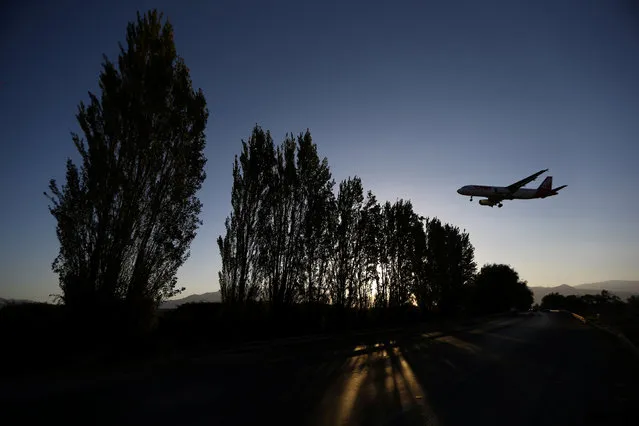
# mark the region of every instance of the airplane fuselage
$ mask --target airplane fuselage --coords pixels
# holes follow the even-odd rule
[[[538,189],[528,188],[521,188],[512,193],[505,187],[488,186],[478,185],[468,185],[460,188],[457,192],[461,195],[476,197],[485,197],[489,198],[493,197],[497,197],[505,199],[528,199],[541,198],[542,195]]]

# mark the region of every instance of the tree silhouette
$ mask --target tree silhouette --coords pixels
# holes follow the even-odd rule
[[[233,181],[231,198],[232,212],[225,222],[226,234],[218,237],[218,245],[222,259],[222,269],[219,273],[219,281],[222,300],[227,303],[244,303],[258,298],[261,290],[260,286],[262,274],[261,267],[261,246],[264,242],[263,234],[268,212],[269,194],[272,184],[275,162],[274,144],[269,132],[264,132],[259,126],[255,126],[248,142],[242,141],[242,151],[240,157],[235,157],[233,168]]]
[[[472,283],[476,268],[476,264],[474,260],[474,248],[470,242],[469,234],[450,224],[443,224],[437,217],[425,220],[426,238],[426,263],[423,267],[423,277],[415,291],[418,305],[425,309],[436,306],[439,311],[445,314],[451,314],[459,311],[466,302],[466,289]]]
[[[627,305],[617,296],[604,289],[598,294],[586,294],[581,296],[573,295],[563,296],[556,292],[548,294],[542,298],[541,307],[547,309],[562,309],[585,315],[596,314],[605,315],[615,315],[625,309],[630,310],[633,302],[630,298]]]
[[[418,299],[418,304],[425,307],[427,306],[436,307],[441,311],[441,301],[448,277],[447,272],[448,268],[446,254],[446,235],[444,227],[438,218],[426,219],[425,225],[427,241],[426,244],[426,255],[425,278],[420,289],[417,293]]]
[[[232,211],[226,222],[226,234],[217,238],[222,260],[222,269],[219,274],[220,285],[223,301],[229,303],[243,303],[258,299],[267,301],[277,308],[304,301],[317,302],[324,299],[332,246],[331,218],[334,210],[333,183],[326,158],[320,160],[309,131],[296,137],[290,135],[276,148],[269,133],[256,125],[248,142],[242,142],[242,153],[235,161],[233,170]]]
[[[356,267],[363,255],[363,246],[358,243],[358,231],[360,227],[362,210],[364,205],[364,192],[360,177],[349,178],[340,183],[337,198],[336,224],[334,242],[334,255],[332,261],[332,278],[330,290],[331,300],[335,305],[342,307],[353,307],[357,295],[358,279]]]
[[[303,291],[301,287],[303,260],[302,254],[303,244],[304,217],[307,213],[306,205],[303,201],[303,195],[296,163],[296,157],[298,152],[296,139],[291,135],[287,135],[286,139],[277,147],[275,172],[270,183],[268,200],[261,251],[262,263],[264,271],[266,299],[276,307],[281,306],[288,306],[299,301]]]
[[[476,270],[476,264],[474,260],[474,248],[470,242],[469,234],[450,224],[444,225],[446,269],[445,278],[441,283],[442,287],[441,292],[440,306],[444,312],[455,312],[460,310],[465,301],[465,289],[472,283]]]
[[[556,292],[551,292],[543,297],[541,303],[540,307],[544,309],[567,309],[566,297]]]
[[[488,264],[483,266],[475,278],[474,287],[473,309],[477,312],[484,313],[494,313],[503,312],[513,308],[521,310],[528,310],[534,301],[532,292],[527,286],[526,282],[520,280],[517,272],[508,265],[500,264]]]
[[[381,220],[381,208],[374,194],[368,190],[366,198],[362,207],[356,233],[356,241],[358,257],[354,265],[357,284],[356,307],[360,309],[370,308],[374,304],[373,288],[378,279],[378,275],[379,243],[380,239],[379,230],[379,224]]]
[[[627,299],[628,310],[633,317],[635,317],[639,318],[639,296],[635,295],[631,296]]]
[[[205,178],[204,135],[208,112],[203,92],[193,90],[188,68],[175,51],[172,26],[168,20],[162,23],[162,14],[153,9],[127,26],[126,47],[121,45],[116,64],[105,58],[99,80],[101,97],[89,92],[90,104],[80,103],[77,118],[84,135],[71,134],[81,158],[81,166],[77,166],[69,159],[67,163],[66,184],[59,188],[55,180],[50,181],[50,195],[45,193],[53,204],[48,208],[56,220],[60,250],[52,269],[58,274],[64,303],[70,307],[93,309],[125,300],[135,306],[152,306],[178,293],[176,272],[189,256],[188,249],[199,225],[200,202],[196,195]]]
[[[414,212],[412,202],[405,200],[398,200],[394,204],[386,203],[383,210],[386,234],[386,247],[383,268],[387,271],[386,275],[389,279],[388,286],[388,306],[394,307],[406,305],[412,301],[412,290],[414,286],[414,272],[416,268],[416,264],[423,261],[421,254],[417,252],[417,248],[424,236],[422,224],[418,215]]]
[[[300,201],[303,212],[302,220],[301,250],[303,269],[300,273],[301,280],[300,284],[304,300],[310,303],[315,303],[325,300],[325,291],[329,264],[332,253],[331,243],[332,239],[331,219],[335,204],[335,197],[333,193],[334,182],[326,158],[320,159],[317,148],[313,141],[309,130],[298,137],[298,144],[297,165],[299,176]]]

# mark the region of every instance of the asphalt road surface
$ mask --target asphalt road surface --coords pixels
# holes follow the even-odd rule
[[[55,383],[9,387],[6,382],[0,388],[0,416],[5,424],[101,424],[206,425],[283,424],[306,425],[562,425],[639,425],[639,361],[613,337],[562,313],[538,313],[534,315],[499,319],[452,334],[392,332],[366,338],[366,345],[326,338],[285,345],[265,345],[236,352],[196,359],[169,368],[93,382]]]

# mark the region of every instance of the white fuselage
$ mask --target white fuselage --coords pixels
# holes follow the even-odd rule
[[[538,190],[530,188],[522,188],[511,194],[506,187],[500,187],[477,185],[468,185],[460,188],[457,192],[461,195],[476,197],[485,197],[489,198],[493,197],[507,199],[531,199],[538,198]]]

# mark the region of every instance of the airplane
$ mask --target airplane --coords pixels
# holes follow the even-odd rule
[[[506,187],[501,187],[477,185],[469,185],[461,187],[456,191],[461,195],[470,196],[471,203],[474,196],[487,198],[479,200],[479,205],[494,207],[496,204],[500,209],[503,205],[502,200],[525,199],[534,199],[557,195],[558,191],[568,186],[565,185],[552,189],[552,176],[547,176],[540,186],[536,189],[528,188],[521,188],[528,183],[533,181],[540,175],[549,170],[545,169]]]

